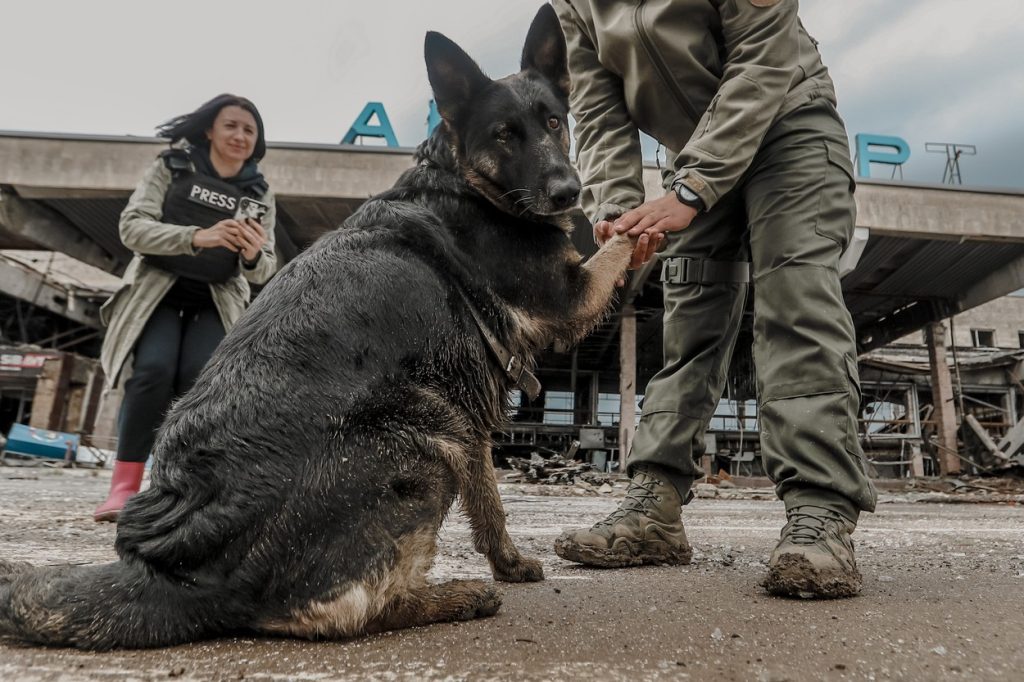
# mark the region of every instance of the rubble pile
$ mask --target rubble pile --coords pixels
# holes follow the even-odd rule
[[[529,459],[510,456],[506,461],[515,471],[505,476],[505,482],[524,482],[557,485],[574,485],[599,487],[610,486],[616,475],[601,472],[586,462],[565,459],[557,454],[546,458],[534,452]]]

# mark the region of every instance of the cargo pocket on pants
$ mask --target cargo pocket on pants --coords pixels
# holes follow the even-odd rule
[[[823,143],[825,154],[824,178],[820,192],[818,210],[815,219],[815,232],[839,245],[841,252],[845,251],[851,240],[855,224],[856,209],[853,197],[855,182],[849,155],[838,143],[827,141]]]

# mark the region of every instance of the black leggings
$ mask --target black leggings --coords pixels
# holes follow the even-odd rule
[[[218,312],[213,306],[195,310],[185,310],[162,301],[150,317],[136,344],[133,374],[126,384],[119,419],[119,433],[117,459],[121,461],[145,462],[151,452],[157,431],[172,400],[186,392],[191,386],[225,334]]]

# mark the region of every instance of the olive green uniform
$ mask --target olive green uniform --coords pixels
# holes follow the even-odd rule
[[[703,432],[721,396],[749,285],[721,280],[706,263],[750,261],[754,288],[754,344],[763,461],[787,508],[809,504],[830,508],[855,522],[860,510],[874,510],[875,492],[865,473],[856,427],[860,396],[852,321],[842,299],[837,262],[852,237],[855,213],[852,169],[844,126],[836,111],[834,89],[814,43],[798,21],[796,0],[652,0],[628,3],[579,0],[553,0],[567,40],[584,210],[592,220],[614,218],[644,201],[639,133],[641,129],[669,148],[666,186],[680,181],[702,198],[706,208],[687,229],[670,234],[663,258],[670,258],[664,281],[664,367],[649,383],[628,466],[655,464],[674,482],[684,500],[691,481],[702,474],[695,463],[703,452]]]

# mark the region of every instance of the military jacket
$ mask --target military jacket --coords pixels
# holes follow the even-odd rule
[[[813,40],[798,21],[798,0],[552,0],[567,40],[578,163],[584,188],[582,196],[584,210],[593,221],[617,215],[644,202],[639,131],[646,132],[667,148],[666,187],[680,180],[699,195],[709,209],[734,186],[750,164],[773,121],[821,96],[835,103],[834,87]]]

